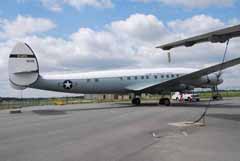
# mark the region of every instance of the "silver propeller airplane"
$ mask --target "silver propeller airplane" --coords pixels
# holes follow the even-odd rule
[[[126,94],[133,93],[134,95],[132,102],[133,104],[138,105],[141,103],[140,96],[143,93],[158,94],[180,91],[191,90],[195,88],[211,88],[224,82],[220,74],[216,73],[219,71],[236,65],[240,63],[240,58],[238,58],[200,70],[181,68],[170,68],[135,70],[123,70],[101,71],[82,73],[75,73],[52,75],[43,75],[39,73],[39,66],[37,58],[30,46],[25,43],[20,42],[15,45],[9,57],[9,80],[12,87],[19,90],[30,88],[69,93],[94,94]],[[209,41],[214,43],[219,42],[223,43],[232,38],[240,36],[240,25],[227,28],[187,39],[157,47],[166,50],[183,45],[188,47],[201,42]],[[171,99],[162,97],[159,101],[160,104],[169,105]]]

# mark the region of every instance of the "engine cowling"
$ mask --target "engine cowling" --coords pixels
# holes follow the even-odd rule
[[[191,85],[181,84],[177,87],[175,88],[179,91],[190,91],[194,89],[195,88]]]
[[[223,80],[220,75],[219,77],[218,74],[212,74],[210,75],[204,76],[200,78],[200,80],[201,84],[206,85],[217,85],[223,83]]]

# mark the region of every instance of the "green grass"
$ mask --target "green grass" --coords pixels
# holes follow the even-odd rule
[[[53,105],[57,105],[55,102],[58,100],[59,101],[63,102],[62,106],[63,104],[64,105],[71,104],[81,104],[96,103],[113,102],[126,102],[130,100],[118,100],[110,99],[102,100],[98,99],[94,100],[90,99],[85,99],[65,98],[59,98],[55,99],[36,99],[20,100],[2,101],[0,103],[0,110],[7,109],[15,109],[23,107],[38,106]],[[60,105],[57,106],[61,106],[62,105]]]
[[[240,97],[240,91],[221,91],[220,93],[222,96],[223,97]],[[199,94],[201,98],[208,98],[212,96],[212,93],[210,92],[203,92]]]
[[[105,100],[95,99],[97,100],[85,99],[73,98],[75,97],[71,98],[58,98],[40,99],[27,99],[20,101],[22,100],[20,100],[0,101],[0,110],[7,109],[14,109],[22,107],[37,106],[52,105],[56,105],[55,102],[56,100],[60,100],[64,102],[64,104],[78,104],[95,103],[114,102],[132,102],[128,99],[120,100],[109,99]],[[220,93],[222,96],[223,97],[240,97],[240,91],[221,91]],[[142,98],[143,101],[153,100],[157,100],[161,97],[158,95],[149,95],[147,96]],[[210,92],[199,92],[200,98],[210,98],[212,95],[212,93]]]

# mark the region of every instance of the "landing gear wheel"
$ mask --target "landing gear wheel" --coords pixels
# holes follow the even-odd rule
[[[141,102],[140,98],[133,98],[132,100],[132,104],[136,105],[140,105],[141,103]]]
[[[170,101],[167,97],[164,101],[164,105],[169,106],[170,106]]]
[[[217,94],[213,96],[212,99],[215,100],[222,100],[223,99],[221,95],[219,94]]]
[[[168,106],[172,103],[170,103],[170,99],[168,98],[162,98],[159,100],[159,104],[162,105]]]

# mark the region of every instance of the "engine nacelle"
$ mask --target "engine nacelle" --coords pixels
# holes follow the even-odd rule
[[[182,84],[180,84],[177,88],[178,91],[190,91],[194,89],[194,87],[190,85]]]
[[[203,85],[217,85],[223,83],[223,78],[222,80],[221,76],[219,76],[216,74],[212,74],[210,75],[204,76],[200,78],[200,83]]]

